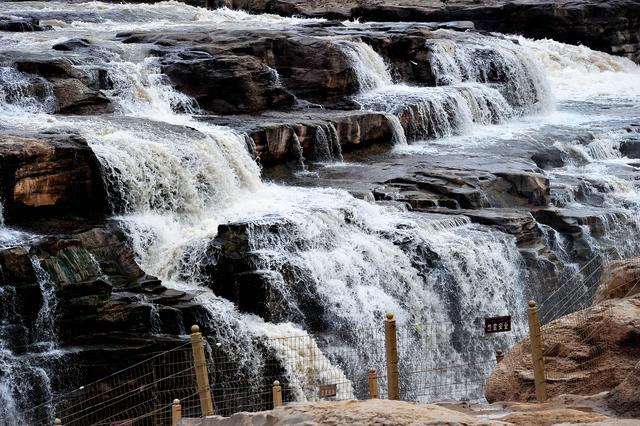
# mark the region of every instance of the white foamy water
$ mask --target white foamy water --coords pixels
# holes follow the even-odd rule
[[[336,43],[350,60],[354,67],[354,72],[360,87],[360,91],[365,92],[369,90],[385,87],[394,84],[388,68],[383,58],[368,45],[362,42],[356,42],[348,40],[336,40]]]
[[[351,62],[360,88],[360,94],[354,98],[365,109],[388,112],[397,116],[410,116],[409,125],[404,131],[410,139],[438,138],[469,133],[474,124],[484,125],[501,123],[524,114],[553,111],[554,99],[541,64],[531,50],[518,44],[511,40],[470,34],[460,37],[457,33],[446,30],[438,30],[433,33],[449,38],[437,39],[427,42],[435,83],[440,87],[419,87],[403,84],[394,84],[389,70],[382,57],[366,44],[360,41],[337,41]]]
[[[637,99],[640,94],[640,66],[627,59],[592,50],[585,46],[575,46],[557,42],[552,40],[532,40],[524,38],[518,38],[519,42],[535,53],[542,64],[552,85],[557,97],[562,100],[574,100],[593,99],[600,102],[607,102],[607,98]]]
[[[208,11],[175,2],[138,5],[92,3],[28,2],[6,4],[3,14],[33,13],[55,28],[54,32],[0,35],[0,49],[13,49],[17,43],[38,53],[70,37],[92,36],[101,49],[82,68],[104,67],[115,87],[104,92],[114,102],[115,114],[83,117],[51,115],[51,92],[31,93],[27,90],[35,77],[7,68],[0,69],[0,127],[33,131],[72,130],[86,138],[105,171],[112,208],[130,239],[138,262],[145,271],[162,279],[165,286],[197,295],[194,301],[205,307],[218,349],[239,366],[237,376],[257,390],[266,361],[264,347],[272,351],[297,399],[313,399],[319,384],[337,378],[341,397],[359,396],[353,373],[381,362],[381,358],[340,360],[338,348],[354,353],[373,350],[358,330],[379,330],[385,311],[393,311],[400,324],[411,324],[412,337],[404,343],[413,369],[438,362],[451,364],[472,362],[478,353],[493,354],[496,341],[473,339],[482,326],[469,319],[517,312],[524,305],[527,276],[515,238],[460,217],[413,214],[359,200],[342,190],[292,187],[262,182],[259,168],[247,151],[244,134],[196,120],[193,115],[200,112],[193,100],[173,89],[161,72],[158,59],[147,57],[149,46],[114,42],[116,32],[153,30],[288,29],[318,22],[225,10]],[[569,59],[560,52],[567,46],[521,39],[519,45],[507,39],[443,31],[429,46],[437,87],[416,87],[394,82],[384,59],[365,43],[342,38],[333,40],[350,60],[361,91],[355,98],[363,107],[387,112],[399,152],[454,155],[482,158],[478,151],[515,142],[534,143],[539,129],[571,118],[575,128],[594,119],[577,113],[553,112],[553,97],[545,72],[549,73],[560,101],[572,94],[571,72],[601,76],[609,72],[633,78],[635,68],[625,62],[595,55],[611,67],[589,65],[584,52]],[[219,226],[243,223],[254,268],[268,276],[268,286],[282,297],[275,302],[282,321],[270,323],[239,308],[210,290],[219,278],[209,272],[217,266]],[[593,180],[609,185],[608,209],[634,197],[635,186],[613,173],[609,163],[625,162],[618,154],[621,140],[614,141],[605,128],[595,140],[582,144],[559,137],[550,144],[568,155],[571,163],[549,175]],[[342,157],[334,125],[320,126],[314,136],[316,161],[339,161]],[[25,396],[10,388],[17,377],[0,382],[3,405],[13,414]],[[450,332],[437,335],[439,346],[423,352],[432,324],[452,324]],[[410,139],[431,137],[430,144],[407,144],[400,118],[407,124]],[[40,320],[47,330],[46,313],[55,311],[55,300],[48,299]],[[312,337],[316,331],[340,332],[325,340]],[[515,335],[497,337],[504,348],[514,343]],[[483,376],[489,369],[472,367],[464,373]],[[530,113],[541,114],[521,124],[514,121]],[[576,190],[567,196],[567,205],[578,203]],[[48,282],[41,280],[42,294],[52,296]],[[11,353],[10,362],[0,361],[13,367],[22,361]],[[515,315],[516,336],[523,332],[521,320]],[[619,215],[606,226],[618,229]],[[600,124],[608,119],[600,113]]]

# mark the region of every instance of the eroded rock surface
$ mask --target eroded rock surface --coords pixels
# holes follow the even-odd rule
[[[226,4],[232,7],[258,12],[274,13],[291,16],[325,17],[343,19],[356,18],[368,21],[472,21],[477,29],[507,33],[517,33],[534,38],[550,38],[572,44],[581,43],[595,49],[626,56],[640,62],[640,4],[633,0],[530,1],[526,0],[468,0],[436,1],[396,0],[374,1],[365,0],[312,2],[301,0],[226,0]]]
[[[0,75],[0,84],[9,103],[30,101],[40,104],[42,109],[61,114],[96,114],[113,112],[113,107],[109,99],[101,90],[108,86],[104,70],[84,71],[76,68],[70,59],[55,55],[34,54],[17,52],[4,53],[0,54],[0,65],[3,69]]]
[[[13,221],[24,220],[31,216],[74,215],[97,216],[106,213],[106,202],[101,170],[97,159],[85,140],[76,135],[60,133],[25,135],[16,135],[0,133],[0,167],[2,171],[0,178],[5,219]]]
[[[623,299],[608,300],[587,309],[567,315],[542,327],[542,341],[548,392],[550,397],[566,394],[591,395],[610,390],[619,385],[632,373],[640,357],[640,299],[637,295],[632,297]],[[535,398],[529,338],[525,338],[512,349],[487,380],[485,392],[488,401],[527,401]],[[621,398],[625,391],[621,391]]]

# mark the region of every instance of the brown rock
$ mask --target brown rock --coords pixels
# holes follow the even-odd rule
[[[609,407],[617,413],[626,417],[640,417],[640,361],[623,381],[610,392],[606,399]]]
[[[606,300],[624,298],[640,293],[640,258],[631,258],[618,261],[612,262],[604,273],[601,283],[597,290],[594,303],[600,303]]]
[[[10,221],[46,214],[61,215],[71,215],[75,214],[95,216],[106,212],[105,194],[100,173],[100,166],[95,156],[85,141],[76,135],[67,134],[18,135],[0,134],[0,167],[3,172],[0,178],[0,185],[6,218]]]
[[[163,67],[163,71],[169,76],[177,89],[196,99],[199,105],[209,111],[222,114],[255,113],[270,109],[277,109],[291,106],[295,98],[283,88],[279,83],[276,72],[265,65],[255,58],[250,56],[239,56],[225,55],[212,58],[177,61],[171,62]]]
[[[74,67],[68,59],[52,55],[9,52],[0,57],[0,63],[13,67],[21,72],[43,78],[45,83],[49,83],[49,89],[53,94],[56,100],[54,112],[64,114],[85,114],[108,113],[114,111],[110,101],[99,89],[104,88],[105,71],[85,72]],[[44,89],[40,87],[44,81],[34,78],[31,84],[34,88],[26,88],[26,92],[40,95]],[[44,99],[45,95],[38,98]]]
[[[631,298],[611,300],[581,311],[563,317],[544,326],[542,330],[542,338],[548,393],[550,397],[562,394],[590,395],[610,390],[622,382],[634,368],[640,358],[640,297],[636,296]],[[492,373],[486,384],[485,395],[488,401],[527,401],[535,398],[529,339],[525,338],[514,347]]]
[[[250,425],[255,426],[306,425],[310,426],[321,425],[393,425],[397,426],[412,425],[448,425],[452,426],[473,425],[507,425],[500,421],[483,419],[467,414],[435,405],[386,400],[382,399],[362,401],[343,401],[304,403],[295,403],[269,411],[254,413],[239,413],[227,418],[216,416],[205,419],[185,419],[181,424],[185,426],[195,425],[210,426],[239,426]]]
[[[592,423],[609,420],[608,417],[595,413],[581,411],[574,409],[552,409],[550,410],[542,410],[531,412],[515,412],[501,418],[501,420],[518,425],[541,426],[549,426],[561,423],[574,424]]]

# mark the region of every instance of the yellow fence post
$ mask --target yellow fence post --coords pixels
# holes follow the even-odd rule
[[[273,408],[275,408],[282,405],[283,404],[282,397],[282,391],[281,387],[280,382],[276,380],[273,384]]]
[[[544,361],[542,350],[541,332],[538,311],[538,307],[535,301],[531,300],[528,304],[529,305],[528,314],[532,360],[534,373],[534,378],[536,397],[539,402],[544,402],[547,398],[547,394],[545,374]]]
[[[54,426],[62,426],[62,422],[61,419],[57,418],[56,418],[53,423]]]
[[[369,371],[369,380],[370,398],[373,399],[377,399],[378,397],[378,381],[377,372],[375,368],[371,368]]]
[[[171,414],[172,418],[172,426],[176,426],[181,421],[182,417],[182,408],[179,399],[174,399],[172,406]]]
[[[496,363],[499,364],[504,358],[504,354],[502,350],[501,349],[497,349],[496,352]]]
[[[388,399],[393,400],[399,400],[399,383],[398,362],[397,341],[396,322],[391,312],[388,312],[384,321],[385,335],[386,362],[387,370],[388,392]]]
[[[194,365],[200,402],[202,416],[211,416],[214,414],[214,410],[209,382],[204,346],[203,338],[197,325],[193,325],[191,329],[191,339],[194,361]]]

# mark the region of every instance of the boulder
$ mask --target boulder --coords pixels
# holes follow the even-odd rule
[[[99,162],[85,140],[74,134],[54,133],[49,134],[19,135],[0,133],[0,167],[3,172],[0,178],[0,192],[2,196],[5,218],[8,222],[23,221],[33,217],[77,215],[95,217],[107,213],[106,199]]]
[[[52,46],[52,50],[65,51],[73,51],[81,49],[90,47],[92,43],[90,40],[83,38],[73,38],[60,43],[58,43]]]
[[[548,395],[552,397],[563,394],[591,395],[610,390],[621,384],[634,369],[640,358],[640,297],[637,295],[629,298],[609,300],[558,319],[542,327],[542,346],[544,356]],[[524,401],[533,400],[535,395],[529,338],[525,338],[510,351],[492,373],[486,382],[485,395],[488,401]]]
[[[45,25],[40,25],[39,20],[34,18],[26,17],[14,17],[0,16],[0,31],[15,32],[29,32],[51,30],[52,27]]]
[[[640,418],[640,360],[634,368],[621,383],[616,386],[607,396],[607,406],[617,414],[626,417]]]
[[[269,109],[280,109],[293,105],[294,97],[280,86],[277,73],[254,57],[244,56],[223,55],[212,58],[185,60],[166,61],[163,70],[170,78],[176,89],[194,98],[202,108],[212,112],[223,114],[256,113]]]
[[[630,141],[625,141],[620,144],[620,151],[623,156],[634,159],[640,159],[640,140],[628,140]]]
[[[52,55],[9,52],[0,55],[0,65],[11,67],[24,75],[32,77],[26,87],[22,87],[15,97],[23,97],[25,93],[33,97],[43,104],[47,103],[51,94],[55,100],[52,112],[64,114],[96,114],[113,112],[113,107],[109,99],[100,90],[108,87],[108,79],[104,70],[84,71],[75,68],[68,59]],[[11,96],[11,86],[8,90]]]
[[[607,300],[614,299],[619,299],[632,296],[636,294],[640,293],[640,258],[635,257],[613,262],[606,268],[595,296],[595,303],[600,303]]]
[[[330,32],[320,32],[321,37],[289,31],[218,30],[207,33],[167,33],[159,32],[118,34],[124,43],[152,43],[157,46],[156,54],[165,57],[166,73],[171,74],[171,64],[176,61],[179,65],[176,71],[180,71],[180,82],[188,78],[191,72],[207,81],[209,85],[224,84],[215,82],[217,78],[231,78],[242,73],[255,76],[265,89],[276,86],[278,79],[285,90],[300,99],[323,105],[344,105],[348,97],[358,92],[357,82],[348,58],[333,41],[327,38]],[[286,100],[283,105],[290,104],[291,98],[286,96],[279,90],[277,100]],[[217,63],[221,70],[219,74],[212,73],[210,68]],[[235,103],[248,103],[249,99],[236,99]],[[233,83],[242,87],[242,81]],[[239,93],[251,91],[244,88]]]

